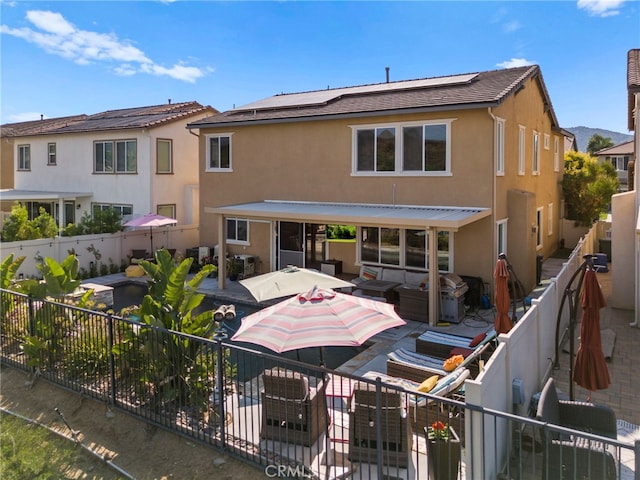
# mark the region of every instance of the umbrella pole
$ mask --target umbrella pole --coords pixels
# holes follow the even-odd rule
[[[583,256],[583,262],[573,274],[566,286],[557,316],[555,350],[555,360],[554,369],[559,369],[559,328],[561,316],[565,301],[568,300],[569,306],[569,347],[570,363],[569,368],[570,400],[574,400],[573,370],[574,350],[574,333],[577,317],[577,308],[579,304],[579,297],[585,273],[587,268],[593,268],[592,257],[591,253]],[[575,290],[570,287],[579,275],[579,281]]]
[[[150,240],[151,248],[150,255],[153,257],[155,257],[153,247],[153,234],[152,236],[153,227],[150,227]]]

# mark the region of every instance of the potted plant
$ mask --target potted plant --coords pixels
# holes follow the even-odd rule
[[[234,258],[230,258],[227,262],[227,267],[229,279],[233,281],[237,281],[239,276],[242,271],[242,263],[238,261]]]
[[[454,480],[458,477],[458,473],[461,453],[460,446],[460,440],[454,429],[447,423],[436,421],[426,428],[428,460],[429,466],[429,478],[432,480]]]

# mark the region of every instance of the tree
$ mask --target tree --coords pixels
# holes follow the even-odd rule
[[[8,242],[24,240],[30,240],[42,238],[53,238],[57,236],[58,232],[58,226],[53,218],[44,208],[40,208],[39,212],[39,216],[32,220],[28,220],[28,212],[25,207],[16,202],[12,207],[11,214],[4,223],[2,230],[2,241]]]
[[[591,155],[580,152],[570,151],[565,154],[565,165],[562,186],[567,212],[567,218],[575,221],[576,225],[589,226],[603,213],[608,211],[612,195],[616,193],[618,188],[618,177],[613,165],[607,162],[600,163]]]
[[[595,155],[595,153],[603,149],[608,148],[614,146],[614,143],[611,138],[607,137],[602,137],[604,136],[598,134],[594,134],[589,140],[587,148],[587,152],[591,155]]]

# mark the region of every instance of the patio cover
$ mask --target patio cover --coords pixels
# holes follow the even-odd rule
[[[20,202],[31,201],[57,201],[59,206],[61,212],[65,201],[75,201],[81,198],[89,198],[93,196],[93,192],[68,192],[46,191],[32,190],[10,189],[0,189],[0,202],[12,202],[16,201]],[[64,228],[63,220],[63,216],[60,215],[58,227],[60,231]]]
[[[434,234],[429,236],[430,242],[428,249],[430,257],[429,264],[437,266],[437,230],[455,231],[492,214],[490,208],[474,207],[401,205],[290,201],[265,200],[260,202],[216,207],[205,207],[204,212],[220,215],[219,222],[219,234],[220,256],[226,255],[226,246],[223,232],[224,218],[229,217],[238,217],[263,221],[274,220],[307,223],[361,225],[421,229],[431,229]],[[437,323],[438,289],[429,289],[429,318],[433,324]],[[430,285],[438,285],[438,271],[432,268],[429,272]],[[224,289],[224,271],[219,277],[219,287]]]

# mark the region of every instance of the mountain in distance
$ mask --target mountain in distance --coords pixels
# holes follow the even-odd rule
[[[633,135],[602,129],[581,126],[566,128],[564,128],[575,136],[578,150],[582,152],[586,152],[589,141],[593,135],[598,134],[605,138],[610,138],[613,142],[615,146],[629,141],[633,139]]]

